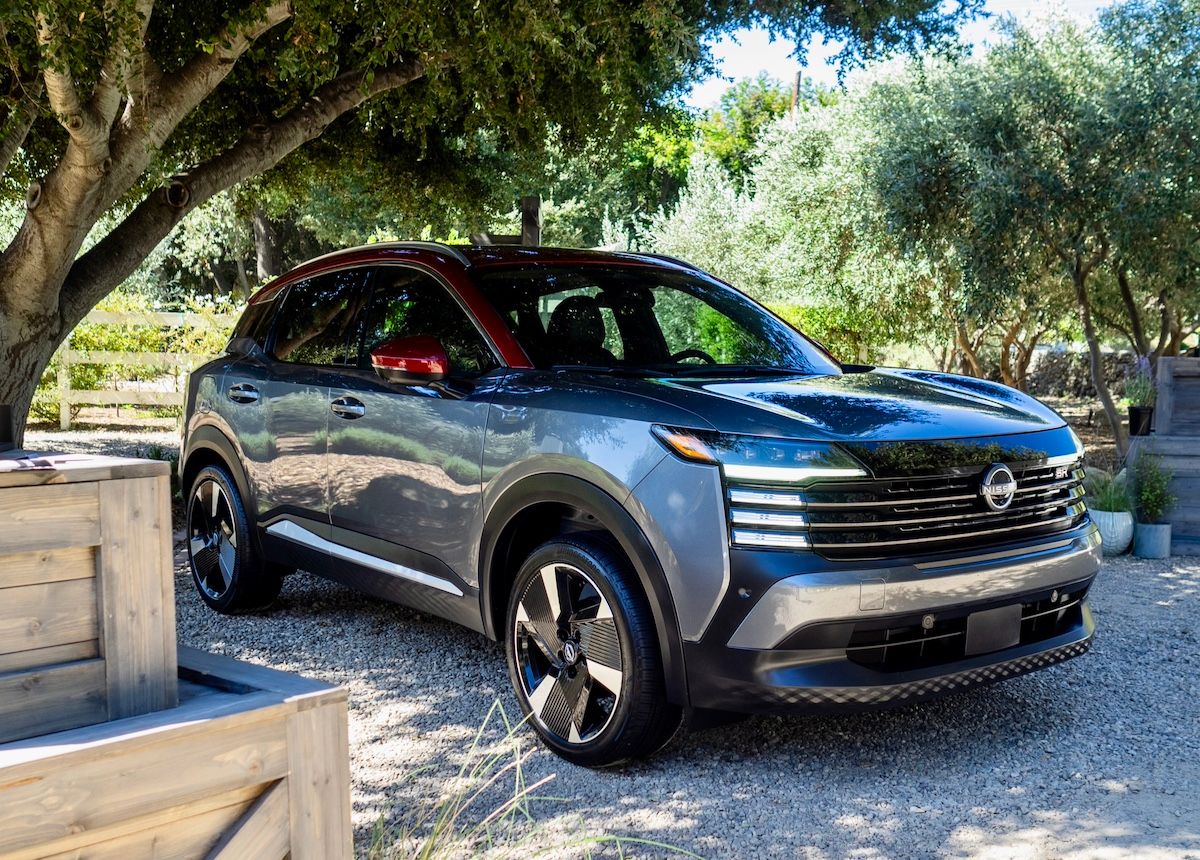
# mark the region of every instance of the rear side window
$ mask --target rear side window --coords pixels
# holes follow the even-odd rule
[[[485,340],[467,314],[442,284],[426,273],[401,267],[382,267],[375,270],[370,299],[363,317],[359,366],[365,369],[371,369],[371,351],[385,342],[403,337],[432,336],[440,341],[448,356],[452,373],[470,377],[482,374],[498,366]]]
[[[349,363],[353,324],[364,295],[362,287],[367,271],[363,269],[346,269],[300,281],[289,288],[281,309],[272,348],[272,355],[278,360],[299,364],[344,366]]]
[[[274,299],[266,301],[261,301],[250,304],[242,314],[231,336],[231,340],[242,338],[248,338],[264,348],[273,311],[276,306]]]

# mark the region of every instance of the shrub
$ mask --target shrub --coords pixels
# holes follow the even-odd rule
[[[1164,467],[1158,457],[1151,454],[1143,454],[1137,459],[1134,471],[1134,480],[1136,507],[1136,514],[1139,522],[1149,524],[1162,522],[1168,510],[1174,505],[1176,498],[1169,490],[1173,474]]]
[[[1139,356],[1134,365],[1127,373],[1125,381],[1125,396],[1130,406],[1137,407],[1150,407],[1154,405],[1156,396],[1156,389],[1149,360],[1146,356]]]
[[[1088,471],[1085,481],[1085,488],[1089,507],[1096,511],[1115,512],[1127,512],[1131,510],[1131,505],[1127,486],[1124,481],[1101,470]]]

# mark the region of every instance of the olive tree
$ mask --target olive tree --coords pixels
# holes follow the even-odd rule
[[[959,19],[979,7],[977,0],[963,0],[950,10],[936,0],[896,0],[884,3],[802,0],[678,5],[634,2],[618,9],[600,0],[531,0],[525,3],[350,3],[343,0],[209,0],[157,5],[151,0],[3,0],[0,9],[0,188],[25,197],[26,216],[0,256],[0,403],[12,403],[21,426],[35,386],[54,349],[95,303],[123,281],[187,213],[221,191],[270,169],[299,147],[346,119],[372,141],[385,142],[416,164],[428,151],[469,153],[478,135],[487,131],[501,148],[535,147],[553,124],[569,143],[603,135],[617,137],[647,106],[658,103],[706,67],[705,38],[727,28],[759,22],[803,40],[817,30],[846,40],[851,56],[896,46],[913,48],[947,40]],[[97,228],[103,231],[84,252],[85,240]]]

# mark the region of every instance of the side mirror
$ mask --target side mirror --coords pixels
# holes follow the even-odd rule
[[[226,353],[232,356],[240,358],[254,357],[260,354],[262,349],[254,339],[247,337],[238,337],[230,340],[225,349]]]
[[[441,380],[448,374],[450,363],[445,349],[437,338],[429,336],[413,336],[397,338],[380,344],[371,353],[372,366],[382,379],[399,384],[425,384]]]

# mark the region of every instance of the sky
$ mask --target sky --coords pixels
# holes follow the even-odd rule
[[[790,83],[801,66],[792,55],[796,44],[788,40],[771,41],[764,29],[745,29],[718,41],[714,46],[714,54],[720,64],[721,76],[707,78],[696,85],[685,100],[690,107],[705,108],[714,106],[733,80],[755,76],[762,70],[778,80]],[[1052,4],[1042,0],[986,0],[984,5],[991,18],[974,20],[962,29],[962,41],[977,48],[984,47],[997,38],[997,23],[1002,17],[1011,15],[1022,23],[1036,28],[1039,21],[1044,21],[1049,11],[1083,24],[1093,21],[1098,10],[1110,4],[1111,0],[1056,0]],[[820,84],[836,85],[837,69],[826,61],[839,50],[836,44],[827,44],[819,36],[810,42],[804,74]]]

